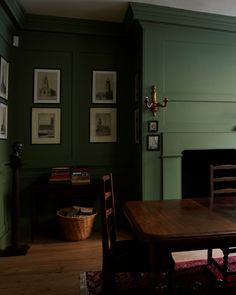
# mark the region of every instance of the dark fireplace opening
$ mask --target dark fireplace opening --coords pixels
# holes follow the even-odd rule
[[[226,164],[236,164],[236,149],[212,149],[210,150],[187,150],[183,151],[182,156],[182,198],[194,198],[209,197],[210,185],[210,168],[209,168],[211,164],[215,165]]]

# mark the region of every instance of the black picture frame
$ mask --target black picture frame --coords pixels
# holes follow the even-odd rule
[[[8,137],[8,105],[1,102],[0,103],[0,139],[7,139]]]
[[[8,92],[9,74],[9,64],[7,60],[2,56],[0,56],[0,86],[1,84],[0,91],[0,97],[6,100],[8,100]]]
[[[90,143],[102,143],[117,142],[117,109],[115,108],[102,108],[98,107],[100,108],[90,108]]]
[[[156,151],[160,150],[160,135],[158,134],[154,134],[156,135],[147,135],[147,151]]]
[[[158,121],[154,120],[150,120],[152,121],[148,121],[148,132],[158,132]]]
[[[38,69],[34,69],[34,95],[33,102],[36,104],[44,103],[45,104],[60,104],[61,100],[60,95],[61,97],[60,91],[61,93],[61,70],[59,69],[46,69],[36,68]]]
[[[34,108],[34,106],[31,110],[31,144],[61,144],[61,108]]]
[[[117,101],[117,71],[92,70],[92,103],[95,104],[115,104]]]

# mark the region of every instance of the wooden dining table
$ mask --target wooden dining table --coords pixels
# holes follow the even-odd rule
[[[227,206],[224,200],[210,210],[209,203],[209,199],[200,199],[195,199],[138,201],[129,201],[124,204],[124,212],[137,238],[147,242],[149,249],[150,281],[157,286],[162,286],[159,289],[163,291],[163,285],[168,284],[168,278],[173,274],[175,265],[172,256],[172,252],[198,250],[212,248],[219,248],[223,246],[236,246],[236,199],[231,199]]]

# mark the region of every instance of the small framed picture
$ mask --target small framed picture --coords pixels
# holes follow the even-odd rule
[[[8,100],[8,89],[9,71],[9,64],[2,56],[0,59],[0,97],[5,98],[3,99]]]
[[[34,103],[60,103],[60,70],[58,69],[35,69],[34,72]]]
[[[0,103],[0,139],[7,139],[8,129],[8,106],[6,104]]]
[[[116,85],[117,73],[114,71],[99,71],[95,70],[94,72],[93,70],[92,85],[92,103],[100,103],[107,104],[116,103]]]
[[[157,132],[158,130],[158,121],[151,120],[153,121],[148,121],[148,132]]]
[[[140,122],[139,113],[139,109],[137,109],[139,108],[135,109],[134,114],[134,128],[135,126],[134,130],[135,140],[135,144],[138,144],[140,141]]]
[[[155,151],[160,150],[160,135],[147,135],[147,150],[150,151]]]
[[[116,108],[90,108],[90,143],[116,142],[117,140],[117,112]]]
[[[59,108],[32,108],[32,133],[31,137],[32,141],[32,144],[60,144],[60,137],[61,129],[60,131],[61,119],[61,109]]]

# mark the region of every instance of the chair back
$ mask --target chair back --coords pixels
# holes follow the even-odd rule
[[[210,207],[212,210],[214,203],[214,201],[217,196],[226,197],[232,196],[236,196],[236,165],[234,164],[229,164],[225,165],[210,165]]]
[[[109,259],[110,252],[112,248],[116,241],[116,223],[114,197],[113,184],[113,180],[112,173],[108,173],[110,174],[103,175],[101,178],[102,191],[101,194],[101,216],[102,236],[103,258],[103,264],[106,259]]]

